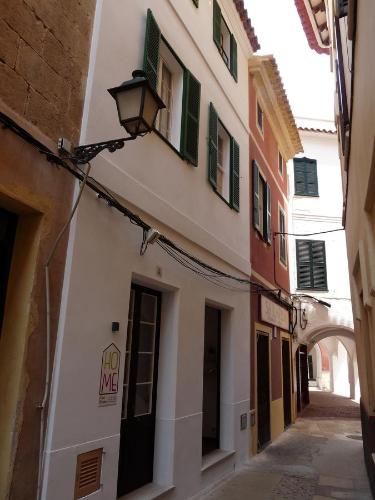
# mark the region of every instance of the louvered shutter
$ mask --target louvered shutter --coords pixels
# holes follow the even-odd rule
[[[266,241],[270,244],[272,243],[272,236],[271,215],[271,192],[270,185],[266,183],[266,198],[267,204],[266,202],[267,210],[267,222],[264,236]]]
[[[201,85],[198,80],[187,70],[184,70],[184,77],[183,103],[182,110],[181,133],[181,152],[186,159],[196,166],[198,165],[199,124],[200,98]]]
[[[221,43],[221,11],[220,7],[217,2],[217,0],[214,0],[213,5],[213,38],[217,46],[220,47]]]
[[[214,106],[210,102],[209,113],[209,142],[208,149],[209,155],[208,162],[208,175],[209,181],[215,189],[217,185],[217,166],[218,144],[218,116]]]
[[[306,240],[296,240],[296,249],[297,271],[297,287],[300,289],[309,289],[313,287],[312,278],[312,266],[310,248],[310,242]]]
[[[317,168],[316,161],[310,161],[305,163],[305,175],[306,191],[307,195],[312,196],[318,196]]]
[[[161,32],[150,9],[148,9],[147,14],[146,34],[145,38],[144,55],[143,68],[151,85],[155,90],[157,89],[158,71],[159,55]]]
[[[231,158],[230,171],[231,175],[230,194],[231,205],[235,210],[239,211],[240,201],[240,165],[239,146],[232,136],[231,138]]]
[[[312,273],[313,285],[314,289],[327,290],[326,260],[325,247],[325,241],[314,241],[316,240],[310,242],[311,246],[312,264]]]
[[[231,73],[236,81],[237,81],[237,44],[233,34],[231,34],[230,43],[230,69]]]
[[[305,195],[305,179],[304,168],[304,164],[299,161],[298,162],[295,158],[294,163],[294,172],[295,194],[298,195]]]
[[[255,160],[253,160],[253,224],[255,228],[255,229],[260,230],[259,207],[259,169]]]

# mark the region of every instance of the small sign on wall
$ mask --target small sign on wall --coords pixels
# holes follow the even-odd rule
[[[103,350],[100,380],[99,397],[99,406],[104,406],[115,405],[117,402],[117,398],[119,381],[120,359],[120,351],[113,343]]]
[[[288,310],[280,306],[268,298],[262,295],[261,298],[261,319],[266,322],[270,324],[274,325],[286,331],[289,331],[289,314]]]

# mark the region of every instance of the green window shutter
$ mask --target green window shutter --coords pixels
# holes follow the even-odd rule
[[[230,43],[230,69],[231,73],[236,81],[237,81],[237,44],[233,34],[231,34]]]
[[[294,171],[295,193],[296,195],[309,196],[319,196],[318,189],[317,164],[316,160],[311,160],[307,158],[294,158]]]
[[[255,229],[260,230],[260,226],[259,203],[259,169],[255,160],[253,160],[253,216],[253,224]]]
[[[266,183],[266,198],[267,216],[266,220],[267,222],[265,230],[264,238],[270,245],[272,242],[272,236],[271,215],[271,192],[270,185]]]
[[[231,158],[230,167],[231,180],[230,189],[230,197],[231,205],[235,210],[239,211],[240,203],[240,163],[239,146],[232,136],[231,138],[230,147]]]
[[[213,38],[217,46],[220,47],[221,43],[221,39],[220,41],[221,35],[221,11],[220,7],[217,2],[217,0],[214,0],[213,5]]]
[[[296,159],[294,159],[294,174],[295,194],[298,195],[305,195],[305,180],[304,167],[302,163]]]
[[[296,240],[296,250],[297,272],[297,285],[298,289],[310,289],[313,287],[312,276],[312,266],[310,250],[310,242],[306,240]]]
[[[318,188],[317,169],[317,165],[316,161],[313,160],[305,163],[305,175],[306,191],[307,195],[312,196],[318,196]]]
[[[161,34],[161,32],[150,9],[148,9],[147,14],[146,33],[145,38],[144,55],[143,68],[152,87],[156,90],[157,88],[158,73],[159,53]]]
[[[312,263],[312,275],[313,285],[314,289],[327,290],[327,280],[326,263],[325,242],[314,240],[310,242],[311,247]]]
[[[198,163],[199,128],[200,96],[201,86],[199,82],[189,71],[185,69],[184,74],[183,102],[182,109],[181,136],[181,152],[186,159],[196,166]]]
[[[209,141],[208,150],[209,154],[208,167],[208,177],[210,182],[215,189],[217,185],[217,167],[218,145],[218,116],[214,106],[210,102],[209,113]]]

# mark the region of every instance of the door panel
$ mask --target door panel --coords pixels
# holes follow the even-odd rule
[[[282,352],[283,374],[283,394],[284,416],[284,427],[290,426],[291,422],[291,384],[290,361],[290,344],[288,340],[282,339]]]
[[[258,334],[257,335],[257,388],[258,410],[258,452],[271,440],[270,421],[270,388],[269,365],[269,340],[268,335]]]
[[[118,492],[119,496],[134,490],[152,481],[153,475],[156,398],[160,325],[161,293],[136,285],[132,285],[129,308],[128,325],[128,331],[125,360],[120,445],[118,479]]]
[[[0,338],[3,319],[9,274],[17,224],[17,216],[14,214],[0,208]]]

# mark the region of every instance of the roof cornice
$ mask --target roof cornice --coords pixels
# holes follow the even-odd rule
[[[308,42],[311,49],[315,50],[318,54],[330,54],[330,47],[329,34],[328,37],[328,43],[324,43],[319,30],[322,26],[318,26],[316,15],[313,10],[309,0],[295,0],[295,4]],[[317,12],[326,14],[325,2],[322,0],[322,5]]]
[[[264,56],[254,56],[249,59],[249,73],[253,76],[256,89],[261,98],[267,117],[270,122],[273,132],[279,144],[280,150],[285,160],[292,158],[298,153],[303,152],[303,148],[299,134],[283,83],[274,56],[270,55]]]
[[[247,10],[244,5],[244,0],[233,0],[238,13],[240,17],[251,46],[254,52],[260,49],[259,43],[250,19],[248,15]]]

